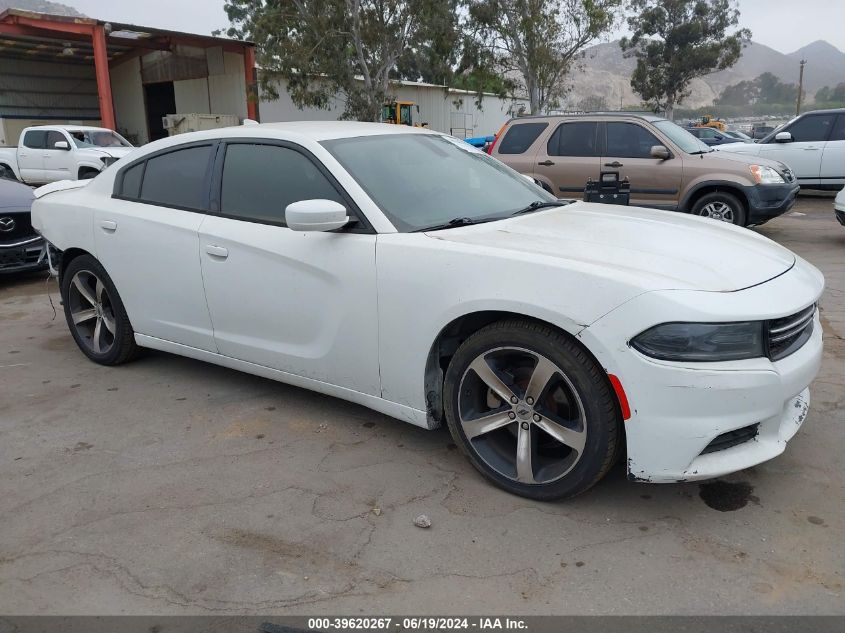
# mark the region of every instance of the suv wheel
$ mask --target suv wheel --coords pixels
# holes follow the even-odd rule
[[[522,320],[495,323],[470,336],[458,349],[447,370],[444,387],[445,413],[451,434],[476,469],[496,485],[512,493],[539,500],[551,500],[574,496],[590,488],[602,478],[614,462],[620,434],[620,420],[615,397],[602,370],[589,355],[566,335],[546,326]]]
[[[82,352],[92,361],[105,365],[118,365],[132,359],[137,353],[138,349],[134,340],[134,333],[122,302],[113,283],[100,263],[88,254],[72,260],[62,275],[61,292],[67,324],[75,341]]]
[[[734,224],[740,226],[745,226],[746,222],[746,214],[744,206],[738,198],[732,194],[721,192],[716,192],[702,196],[694,205],[692,209],[692,214]]]

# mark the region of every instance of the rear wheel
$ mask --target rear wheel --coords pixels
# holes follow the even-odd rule
[[[746,215],[745,208],[741,201],[735,196],[731,194],[723,192],[714,192],[703,196],[693,205],[692,212],[695,215],[734,224],[740,226],[745,226],[746,222]]]
[[[112,281],[98,261],[89,255],[83,255],[71,261],[63,274],[61,288],[66,320],[74,339],[81,350],[90,360],[105,365],[118,365],[132,359],[137,353],[134,334],[123,304]]]
[[[620,422],[616,402],[603,371],[588,354],[566,335],[549,327],[527,321],[518,320],[495,323],[474,334],[459,347],[447,370],[444,389],[446,418],[452,436],[480,472],[498,486],[518,495],[540,500],[551,500],[574,496],[588,489],[601,479],[613,463],[616,454]]]

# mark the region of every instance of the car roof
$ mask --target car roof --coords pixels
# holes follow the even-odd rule
[[[586,119],[595,118],[635,118],[650,122],[662,121],[667,119],[648,112],[634,111],[595,111],[597,112],[563,114],[530,115],[515,117],[510,120],[509,123],[517,121],[536,119],[577,119],[582,118]]]
[[[47,130],[51,129],[55,130],[57,129],[70,132],[73,131],[88,131],[109,132],[113,132],[109,128],[80,125],[44,125],[42,126],[34,126],[28,129],[43,129]]]
[[[332,139],[391,134],[416,133],[440,134],[432,130],[404,125],[399,125],[383,123],[344,121],[290,121],[282,122],[247,125],[236,128],[227,128],[232,130],[236,129],[251,136],[254,132],[274,130],[298,134],[319,141]]]

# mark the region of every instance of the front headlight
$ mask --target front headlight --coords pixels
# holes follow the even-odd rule
[[[655,326],[634,337],[631,341],[632,347],[644,354],[655,359],[674,361],[722,361],[755,358],[765,356],[764,343],[763,322],[752,322],[726,323],[666,323]]]
[[[774,169],[768,166],[754,165],[750,165],[749,168],[756,183],[759,184],[783,184],[786,182],[781,175]]]

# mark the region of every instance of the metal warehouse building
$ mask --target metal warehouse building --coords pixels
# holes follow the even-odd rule
[[[428,83],[404,81],[392,83],[391,89],[397,100],[414,102],[419,108],[419,118],[431,129],[452,134],[460,138],[495,134],[506,121],[519,112],[530,110],[528,99],[500,98],[496,95],[487,93],[481,94]],[[261,121],[268,122],[303,120],[336,120],[343,114],[344,106],[340,100],[335,99],[328,110],[310,108],[300,109],[293,104],[285,85],[281,80],[277,88],[279,99],[261,102]]]
[[[190,113],[220,114],[257,118],[254,48],[251,43],[101,21],[94,19],[60,16],[10,9],[0,13],[0,144],[15,144],[22,129],[31,125],[58,123],[100,125],[117,130],[139,145],[167,135],[161,120],[164,115]]]

